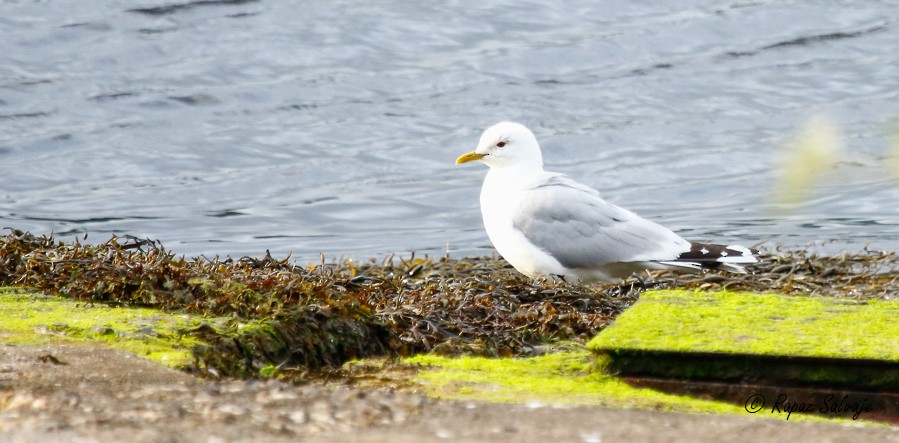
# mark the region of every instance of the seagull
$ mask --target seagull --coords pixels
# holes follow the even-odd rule
[[[704,269],[717,269],[746,274],[745,264],[757,263],[757,251],[742,246],[709,244],[688,241],[666,228],[602,199],[599,192],[564,175],[544,170],[541,150],[534,134],[521,123],[501,122],[485,130],[475,150],[457,157],[456,164],[479,161],[490,167],[480,193],[480,206],[487,234],[496,249],[515,269],[531,278],[560,277],[567,281],[610,282],[620,281],[645,270],[671,270],[683,272],[700,272]]]

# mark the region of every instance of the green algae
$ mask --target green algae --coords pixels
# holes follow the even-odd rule
[[[614,321],[612,325],[589,342],[588,349],[595,351],[606,349],[677,352],[745,354],[768,356],[869,359],[899,362],[899,327],[895,321],[899,316],[899,301],[885,300],[868,300],[864,301],[813,297],[793,297],[780,295],[726,292],[703,292],[668,290],[643,294],[640,301]]]
[[[894,392],[899,386],[899,327],[894,323],[899,310],[898,301],[874,300],[866,301],[727,292],[715,293],[680,291],[660,291],[647,294],[608,328],[588,343],[588,349],[597,356],[597,365],[602,371],[621,375],[697,382],[724,382],[741,385],[747,382],[761,386],[794,386],[820,390],[833,389]]]
[[[511,403],[536,403],[559,405],[598,405],[614,407],[632,407],[699,412],[740,412],[740,408],[729,404],[664,393],[658,391],[633,387],[614,376],[592,371],[592,357],[588,352],[581,350],[524,358],[447,357],[432,355],[420,355],[404,359],[404,363],[427,366],[426,370],[420,371],[416,378],[425,393],[433,397],[460,400],[472,400]]]
[[[466,356],[452,357],[424,354],[403,359],[401,366],[415,368],[413,375],[394,370],[390,364],[371,364],[380,369],[379,384],[413,389],[434,398],[462,401],[475,401],[557,407],[594,406],[659,410],[673,412],[721,414],[733,414],[764,419],[788,419],[792,421],[836,422],[879,426],[872,414],[833,413],[817,414],[791,414],[790,405],[775,405],[776,395],[771,396],[767,404],[755,409],[751,402],[756,396],[750,391],[736,401],[730,401],[705,395],[672,393],[650,387],[637,386],[618,376],[595,370],[595,361],[590,352],[582,348],[534,357],[495,358]],[[402,382],[402,377],[411,378],[411,382]],[[371,362],[363,361],[354,364],[365,365]]]
[[[183,332],[199,325],[201,321],[184,314],[164,313],[155,309],[111,306],[100,303],[86,303],[60,297],[42,295],[16,288],[0,288],[0,341],[9,344],[23,345],[66,344],[97,344],[125,351],[170,367],[183,369],[191,366],[195,360],[191,350],[202,342]]]
[[[425,354],[403,359],[404,364],[420,367],[414,378],[415,389],[431,397],[450,400],[521,404],[532,406],[595,406],[660,410],[674,412],[750,415],[745,406],[717,400],[663,392],[655,389],[636,387],[613,375],[604,374],[593,370],[593,357],[584,349],[532,357],[517,358],[459,357],[447,357]],[[791,415],[790,421],[829,421],[859,423],[843,417],[807,415]],[[784,418],[787,414],[767,409],[754,416],[760,418]],[[876,424],[864,421],[865,426]]]
[[[115,306],[100,302],[84,302],[56,296],[50,296],[18,288],[0,287],[0,342],[15,345],[39,345],[52,344],[97,345],[125,351],[170,367],[216,376],[221,375],[270,378],[280,374],[275,365],[260,365],[250,357],[259,352],[273,359],[286,359],[284,350],[292,345],[267,320],[238,320],[226,317],[205,317],[183,312],[165,312],[155,308]],[[330,350],[320,350],[320,354],[328,354]]]

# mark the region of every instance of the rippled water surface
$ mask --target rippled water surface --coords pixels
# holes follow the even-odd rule
[[[778,243],[795,248],[822,241],[829,250],[899,249],[899,182],[887,167],[890,125],[899,115],[899,9],[894,2],[792,2],[788,1],[416,2],[201,1],[169,4],[164,0],[0,1],[0,221],[3,225],[69,239],[89,233],[89,241],[103,241],[113,233],[155,237],[177,253],[233,256],[293,253],[295,258],[383,256],[388,253],[483,255],[492,251],[481,224],[477,197],[486,167],[452,164],[456,156],[473,148],[483,127],[507,118],[529,124],[542,142],[548,169],[564,172],[602,191],[605,197],[694,239]],[[788,213],[772,202],[774,172],[787,139],[812,115],[826,115],[843,128],[844,154],[806,204]]]

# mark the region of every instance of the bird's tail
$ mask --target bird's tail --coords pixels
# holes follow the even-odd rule
[[[737,245],[720,245],[691,242],[691,249],[681,254],[674,260],[659,262],[674,267],[692,269],[696,271],[703,269],[717,269],[744,274],[749,273],[743,265],[757,263],[759,251]]]

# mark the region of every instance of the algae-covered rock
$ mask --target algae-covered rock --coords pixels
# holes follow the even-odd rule
[[[599,357],[607,370],[620,374],[691,379],[776,383],[789,383],[871,389],[895,389],[899,388],[899,301],[883,300],[846,300],[830,298],[723,292],[661,291],[644,294],[639,302],[615,320],[614,324],[589,342],[588,348]]]

